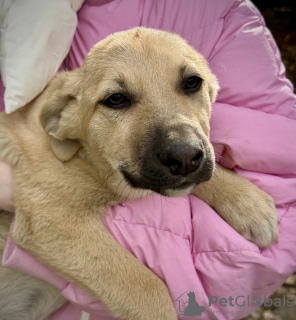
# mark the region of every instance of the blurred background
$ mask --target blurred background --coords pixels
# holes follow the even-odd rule
[[[290,79],[294,86],[295,89],[296,85],[296,0],[253,0],[253,2],[261,12],[264,17],[267,26],[272,33],[277,43],[281,53],[283,61],[286,67],[286,76]],[[296,275],[294,272],[286,281],[271,297],[273,300],[279,297],[282,306],[275,306],[265,307],[263,305],[243,320],[296,320]],[[294,298],[294,307],[289,307],[283,306],[284,297],[287,299]]]
[[[264,17],[267,26],[271,31],[277,43],[282,55],[282,58],[287,70],[286,73],[287,77],[293,82],[295,89],[296,83],[296,0],[253,0],[253,2],[261,12]]]

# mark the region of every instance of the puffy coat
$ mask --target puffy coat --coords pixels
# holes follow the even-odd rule
[[[78,14],[79,21],[73,43],[65,62],[69,70],[80,66],[86,54],[95,43],[114,32],[138,26],[143,26],[171,31],[179,34],[204,55],[219,80],[221,88],[217,101],[213,106],[211,122],[211,140],[215,147],[217,162],[249,179],[273,197],[277,207],[279,223],[279,242],[270,248],[261,250],[243,238],[218,216],[207,204],[192,196],[171,199],[156,195],[150,198],[123,203],[107,211],[105,221],[107,227],[118,242],[131,252],[166,282],[180,318],[186,319],[183,315],[189,291],[194,291],[196,300],[205,310],[200,316],[187,319],[241,319],[262,303],[272,303],[267,299],[295,269],[296,261],[296,162],[296,125],[295,98],[292,85],[285,77],[285,70],[277,47],[260,14],[250,1],[238,0],[186,0],[87,0]],[[90,320],[114,320],[105,308],[77,287],[61,278],[18,247],[9,238],[3,261],[6,266],[27,272],[55,284],[70,302],[51,316],[50,320],[80,320],[86,310]]]

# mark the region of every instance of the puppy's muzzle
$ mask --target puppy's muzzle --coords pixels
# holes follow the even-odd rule
[[[170,174],[177,176],[179,175],[186,176],[194,172],[199,168],[204,156],[203,150],[198,146],[193,146],[189,144],[183,143],[179,143],[177,144],[172,144],[168,149],[164,150],[160,150],[157,154],[157,156],[161,164],[169,169]]]
[[[178,127],[164,128],[159,126],[155,128],[148,130],[149,134],[138,144],[137,158],[134,163],[123,163],[119,169],[127,182],[132,186],[136,188],[148,189],[164,195],[173,195],[175,190],[177,195],[186,194],[198,184],[210,179],[214,168],[214,160],[211,154],[208,139],[202,136],[193,128],[186,125],[179,125]]]

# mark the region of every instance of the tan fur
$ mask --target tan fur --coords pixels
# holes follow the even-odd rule
[[[213,149],[209,141],[209,123],[211,104],[215,99],[218,88],[217,80],[210,71],[203,57],[176,35],[165,32],[142,28],[114,34],[102,41],[92,49],[81,68],[72,72],[59,74],[38,98],[29,105],[10,115],[1,114],[0,119],[0,157],[10,163],[14,168],[16,215],[13,236],[15,242],[55,270],[66,279],[83,288],[106,305],[114,315],[122,319],[135,320],[172,320],[177,318],[168,290],[162,281],[115,241],[102,224],[101,218],[107,207],[126,199],[147,196],[153,191],[135,188],[124,178],[120,168],[124,167],[135,176],[141,178],[141,164],[145,158],[145,146],[151,142],[151,135],[158,127],[167,131],[167,143],[180,142],[201,146],[210,164],[214,163]],[[249,239],[263,246],[268,245],[277,237],[276,214],[270,198],[256,187],[237,175],[218,167],[217,171],[209,182],[202,182],[195,192],[218,211],[223,218]],[[132,101],[131,107],[121,110],[113,109],[101,104],[107,97],[117,92],[129,94]],[[193,95],[185,95],[182,89],[181,80],[196,73],[203,81],[200,90]],[[171,196],[183,195],[193,191],[198,182],[193,182],[185,189],[167,186],[161,193]],[[223,170],[223,179],[218,173]]]

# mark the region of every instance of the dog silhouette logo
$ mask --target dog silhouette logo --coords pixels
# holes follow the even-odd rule
[[[185,294],[186,292],[183,293],[180,297],[175,300],[179,302],[179,312],[181,312],[180,316],[201,316],[204,311],[205,313],[205,308],[204,306],[200,306],[196,300],[194,291],[187,293],[188,299],[188,300],[184,298],[187,298]],[[186,309],[181,310],[181,304],[182,302],[182,306]]]
[[[203,306],[199,306],[195,298],[195,294],[194,292],[190,292],[187,294],[189,298],[188,302],[188,306],[186,307],[184,311],[184,315],[189,316],[199,316],[205,311],[205,307]]]

